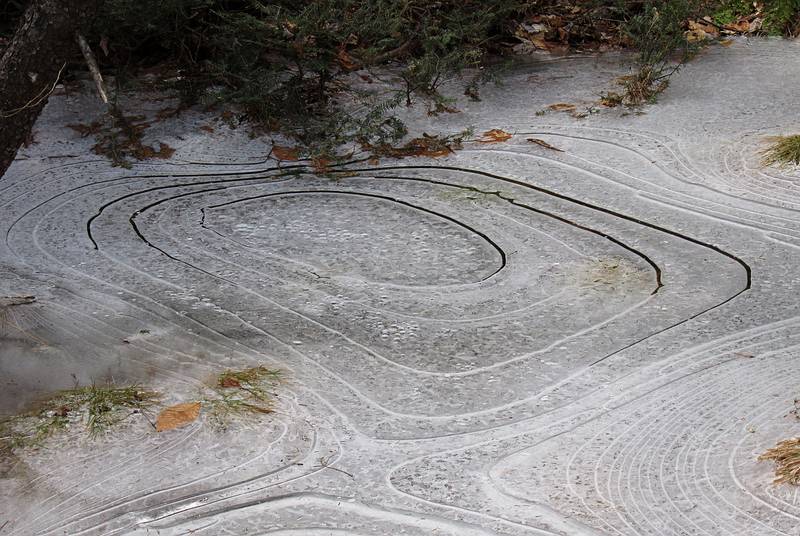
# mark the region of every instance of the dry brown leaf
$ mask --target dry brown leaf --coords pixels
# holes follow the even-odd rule
[[[31,295],[26,295],[24,296],[8,296],[0,297],[0,307],[13,306],[32,304],[36,301],[36,297]]]
[[[105,56],[109,56],[108,40],[107,36],[102,36],[99,45]]]
[[[330,169],[331,160],[323,157],[317,157],[312,159],[312,167],[316,173],[327,173]]]
[[[415,138],[411,140],[406,145],[399,149],[398,154],[411,157],[422,156],[434,158],[446,156],[453,153],[453,149],[445,142],[435,137],[424,137],[420,138]]]
[[[436,149],[430,149],[420,152],[418,156],[424,156],[434,158],[444,157],[447,156],[453,152],[448,146],[444,148]]]
[[[483,143],[494,143],[503,142],[508,140],[512,138],[512,135],[500,129],[491,129],[484,132],[481,138],[476,141]]]
[[[159,413],[156,424],[156,431],[159,432],[170,430],[181,427],[194,421],[198,418],[201,406],[200,402],[189,402],[174,405],[166,408]]]
[[[274,145],[272,148],[272,153],[277,159],[281,160],[290,161],[294,161],[298,160],[299,156],[299,152],[297,148],[290,147],[286,147]]]
[[[99,133],[102,128],[102,122],[96,121],[89,124],[71,124],[65,125],[69,128],[79,133],[83,137],[85,137]]]
[[[159,141],[160,146],[159,150],[153,153],[153,158],[168,159],[172,157],[175,152],[175,149],[167,144]]]
[[[543,140],[535,138],[527,138],[527,141],[548,149],[560,152],[564,152],[564,151],[558,148],[551,145]]]
[[[688,43],[696,43],[704,41],[710,38],[704,31],[700,30],[691,30],[684,33],[684,37]]]
[[[735,42],[731,39],[727,39],[725,40],[719,41],[719,44],[723,46],[728,47],[730,46]]]
[[[548,108],[554,111],[568,111],[573,112],[576,108],[575,104],[563,103],[555,103],[548,106]]]
[[[214,133],[215,131],[215,129],[209,125],[203,125],[198,128],[201,130],[210,133]]]
[[[359,66],[357,61],[351,56],[347,52],[344,48],[340,48],[337,54],[337,61],[343,69],[348,70],[354,70]]]
[[[537,48],[543,50],[547,50],[550,48],[550,44],[542,37],[532,37],[529,41]]]
[[[219,385],[224,388],[241,387],[241,383],[235,378],[231,377],[224,377],[219,381]]]
[[[689,31],[694,31],[701,32],[711,37],[716,37],[719,35],[719,31],[714,25],[699,21],[693,21],[691,20],[687,22]]]
[[[174,117],[179,113],[180,109],[177,107],[167,107],[160,110],[156,113],[156,121],[162,121]]]
[[[725,25],[725,28],[735,32],[743,33],[747,33],[750,31],[751,25],[749,21],[745,20],[741,20]]]
[[[394,158],[417,157],[423,156],[432,158],[443,157],[452,154],[455,148],[459,148],[458,143],[451,143],[445,139],[441,139],[436,136],[430,136],[424,133],[423,136],[410,140],[401,147],[384,147],[380,149],[380,153]]]

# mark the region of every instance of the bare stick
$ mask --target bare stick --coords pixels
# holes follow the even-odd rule
[[[109,104],[106,88],[95,57],[87,41],[80,33],[76,33],[77,40],[85,60],[94,80],[98,92],[103,102],[107,105]]]

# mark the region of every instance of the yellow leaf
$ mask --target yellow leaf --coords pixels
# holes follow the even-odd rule
[[[155,429],[159,432],[170,430],[181,427],[194,421],[198,418],[201,406],[200,402],[188,402],[174,405],[166,408],[159,413],[157,420]]]

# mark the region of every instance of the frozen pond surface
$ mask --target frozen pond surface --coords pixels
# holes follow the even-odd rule
[[[273,415],[220,432],[200,420],[183,429],[159,434],[137,419],[108,437],[91,440],[75,433],[8,464],[0,484],[0,534],[322,535],[799,535],[800,501],[794,488],[772,486],[772,466],[755,458],[778,440],[797,435],[800,424],[789,412],[800,393],[800,171],[761,168],[758,153],[766,136],[800,131],[800,42],[741,41],[707,50],[676,77],[667,93],[640,115],[604,109],[581,120],[561,112],[535,113],[558,101],[585,107],[624,70],[615,57],[567,59],[522,67],[459,114],[417,120],[417,130],[504,129],[515,136],[502,144],[470,143],[451,157],[363,163],[333,180],[263,159],[270,146],[216,125],[213,134],[199,129],[213,118],[190,113],[150,129],[178,150],[172,160],[138,165],[131,171],[110,167],[66,124],[84,122],[92,95],[55,95],[37,126],[37,144],[25,149],[0,184],[0,296],[33,294],[37,303],[4,311],[0,331],[0,408],[11,413],[46,391],[110,379],[147,383],[181,402],[220,369],[263,364],[286,371]],[[541,138],[564,153],[530,143]]]

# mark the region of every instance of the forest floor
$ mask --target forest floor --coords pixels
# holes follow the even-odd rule
[[[83,422],[93,410],[54,404],[28,418],[60,423],[53,434],[6,452],[0,467],[0,535],[54,534],[505,535],[772,535],[796,533],[800,496],[792,485],[774,485],[773,465],[757,457],[779,441],[799,435],[794,399],[800,397],[800,273],[800,170],[763,165],[765,139],[800,132],[800,41],[735,38],[730,46],[710,46],[681,70],[655,104],[636,109],[600,105],[600,96],[628,71],[620,54],[586,55],[520,62],[476,102],[457,102],[458,114],[405,116],[412,132],[457,132],[473,126],[475,138],[441,157],[356,162],[319,168],[246,133],[211,113],[193,110],[166,118],[169,100],[139,99],[126,104],[151,120],[145,142],[169,147],[166,156],[119,169],[91,151],[93,139],[78,132],[102,113],[91,91],[57,91],[38,121],[33,138],[0,184],[0,413],[18,414],[53,391],[93,385],[139,386],[147,396],[124,390],[122,422],[89,435]],[[219,413],[220,403],[247,403],[270,398],[263,411]],[[158,412],[171,407],[171,426]]]

